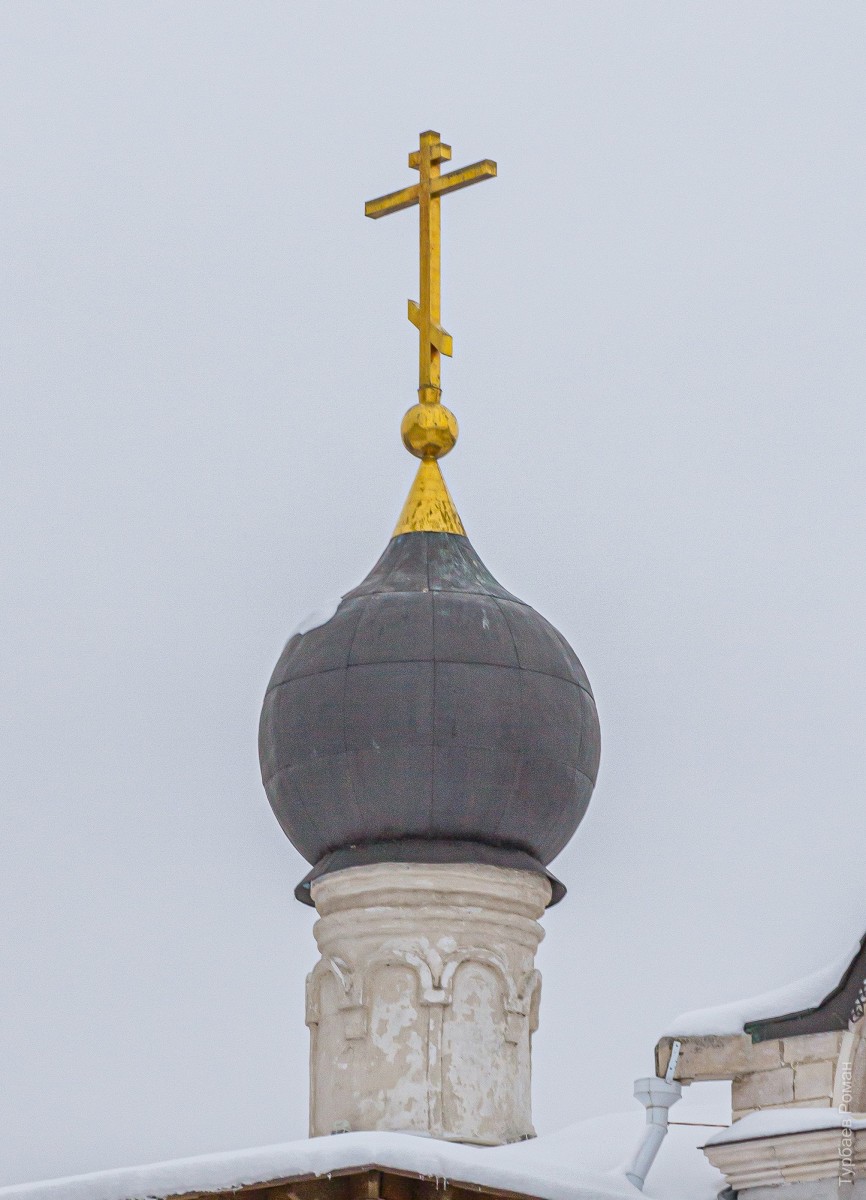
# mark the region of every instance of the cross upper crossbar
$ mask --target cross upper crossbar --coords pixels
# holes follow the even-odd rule
[[[440,325],[441,289],[441,247],[440,202],[443,195],[496,176],[498,167],[494,161],[487,159],[441,175],[440,163],[451,159],[451,147],[440,141],[440,135],[433,130],[420,134],[420,148],[409,155],[409,166],[419,171],[419,183],[366,202],[364,215],[376,219],[415,206],[419,206],[420,302],[409,301],[408,318],[419,331],[419,398],[422,403],[438,403],[440,395],[440,354],[451,356],[453,339]]]

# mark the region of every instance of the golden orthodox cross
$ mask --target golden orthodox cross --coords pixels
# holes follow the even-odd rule
[[[440,355],[452,356],[452,337],[441,327],[441,299],[440,290],[441,268],[440,205],[442,195],[495,176],[497,172],[496,162],[487,159],[444,175],[440,174],[440,163],[451,160],[451,147],[441,142],[438,132],[428,131],[421,133],[419,149],[409,155],[409,166],[419,171],[419,183],[367,202],[364,215],[374,219],[418,205],[420,218],[420,302],[408,301],[408,317],[419,331],[419,401],[423,404],[436,404],[440,397]]]

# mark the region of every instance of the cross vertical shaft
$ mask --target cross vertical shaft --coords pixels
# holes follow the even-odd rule
[[[419,190],[420,309],[419,316],[419,400],[423,403],[436,403],[441,395],[441,353],[434,341],[434,330],[441,327],[441,199],[431,193],[431,181],[440,177],[440,162],[450,157],[450,148],[442,144],[437,133],[430,131],[421,134],[419,152],[410,156],[410,166],[416,164],[420,173]]]

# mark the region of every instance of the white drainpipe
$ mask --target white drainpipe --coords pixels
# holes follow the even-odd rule
[[[640,1142],[631,1161],[626,1169],[626,1176],[635,1187],[642,1191],[649,1171],[668,1130],[668,1111],[682,1096],[682,1086],[672,1079],[673,1072],[669,1067],[668,1074],[671,1078],[649,1077],[635,1080],[634,1095],[646,1108],[646,1127]]]

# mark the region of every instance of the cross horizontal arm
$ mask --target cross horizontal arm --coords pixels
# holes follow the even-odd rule
[[[439,195],[466,187],[483,180],[497,176],[497,165],[495,161],[487,159],[458,170],[452,171],[431,180],[430,187],[431,195]]]
[[[400,211],[417,204],[419,200],[419,186],[416,184],[411,186],[365,202],[365,216],[376,219],[388,214]]]

